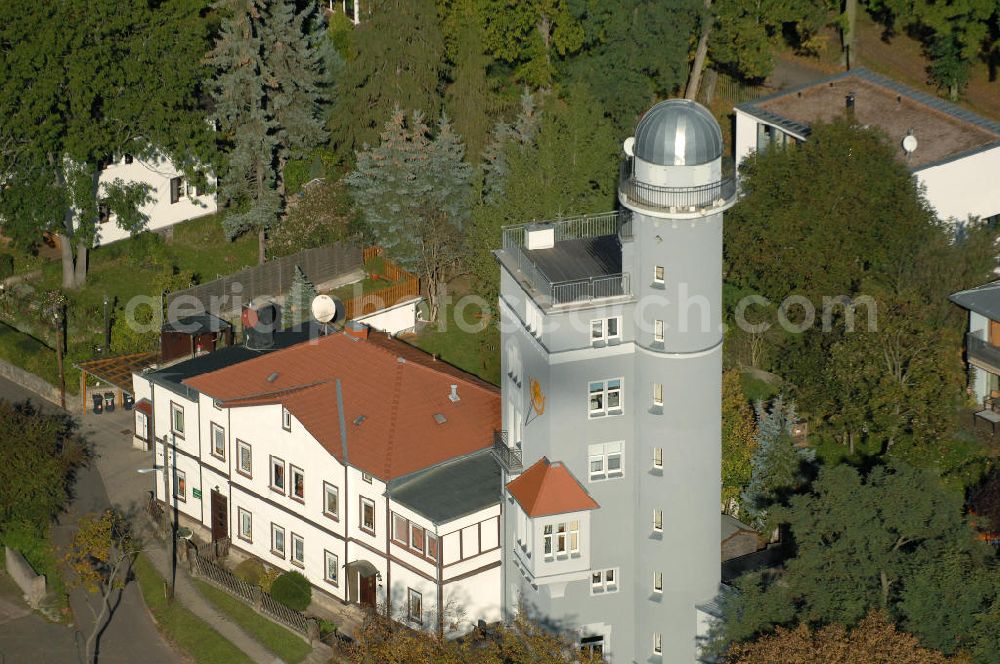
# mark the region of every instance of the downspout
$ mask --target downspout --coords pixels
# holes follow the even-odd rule
[[[349,501],[348,476],[348,449],[341,379],[337,378],[335,382],[338,412],[338,416],[341,438],[342,464],[344,469],[343,492],[344,538],[345,544],[344,555],[345,561],[343,565],[345,572],[344,579],[345,585],[344,600],[346,604],[350,602],[350,580],[347,575],[346,566],[349,562],[348,545],[348,539],[350,538],[349,517],[350,508]]]
[[[438,551],[436,568],[437,580],[437,590],[438,636],[442,641],[444,637],[443,623],[444,617],[444,595],[442,579],[443,575],[443,568],[442,564],[443,556],[443,544],[442,539],[438,534],[437,528],[435,523],[435,536],[438,542]],[[461,537],[461,530],[458,535]]]
[[[386,490],[384,494],[385,500],[385,510],[386,518],[384,532],[385,530],[385,549],[386,571],[386,586],[385,584],[386,600],[385,616],[388,620],[391,615],[391,571],[390,548],[390,529],[391,525],[390,516],[389,495],[388,482],[386,482]]]

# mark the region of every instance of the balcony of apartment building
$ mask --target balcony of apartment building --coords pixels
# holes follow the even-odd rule
[[[498,260],[542,309],[586,304],[598,300],[631,298],[630,274],[622,268],[622,243],[632,240],[631,212],[624,210],[615,212],[511,226],[503,228],[502,247],[496,253]]]
[[[515,475],[521,473],[523,469],[523,462],[522,451],[520,443],[511,444],[509,439],[508,432],[504,430],[494,431],[492,453],[495,459],[508,475]]]
[[[735,202],[738,192],[732,160],[727,158],[722,160],[719,180],[698,186],[675,187],[650,184],[637,177],[635,159],[627,156],[621,163],[618,194],[621,203],[635,209],[647,210],[657,213],[669,213],[672,217],[685,218],[695,218],[723,211]]]

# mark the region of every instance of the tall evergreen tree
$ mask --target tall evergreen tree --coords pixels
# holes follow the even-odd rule
[[[339,151],[348,155],[378,141],[381,126],[391,118],[395,107],[422,111],[426,117],[437,117],[440,111],[443,53],[444,46],[434,0],[373,0],[371,4],[371,18],[356,27],[351,39],[344,69],[337,83],[337,98],[329,123],[332,142]]]
[[[300,266],[296,265],[294,271],[293,282],[286,296],[282,310],[282,323],[284,327],[299,326],[309,321],[311,313],[311,304],[317,293],[315,287],[303,271]]]
[[[166,154],[195,181],[200,177],[194,172],[211,158],[211,135],[198,100],[203,72],[200,63],[207,44],[207,23],[201,16],[204,0],[166,0],[155,3],[125,3],[114,0],[72,0],[56,3],[0,3],[0,117],[0,175],[5,183],[0,208],[5,234],[26,245],[36,242],[44,230],[59,234],[63,255],[63,287],[70,288],[85,285],[89,250],[100,237],[100,218],[108,212],[116,224],[132,232],[142,229],[146,220],[139,209],[148,199],[149,187],[120,181],[97,184],[101,168],[110,157],[126,153],[150,160]]]
[[[359,154],[357,168],[347,178],[348,185],[374,240],[395,260],[405,267],[420,274],[429,303],[431,320],[435,320],[438,312],[440,288],[454,275],[464,256],[466,226],[470,209],[472,168],[464,161],[464,146],[445,115],[441,119],[434,137],[419,111],[414,111],[409,120],[398,108],[384,130],[380,145]]]

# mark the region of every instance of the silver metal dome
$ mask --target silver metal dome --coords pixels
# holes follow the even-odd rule
[[[683,99],[671,99],[659,103],[645,113],[639,122],[635,132],[634,155],[645,162],[658,165],[695,165],[708,163],[720,158],[724,150],[721,128],[710,112],[697,102]]]

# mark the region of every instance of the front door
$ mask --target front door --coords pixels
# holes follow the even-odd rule
[[[360,578],[360,604],[364,607],[374,609],[376,600],[376,579],[375,575]]]
[[[214,542],[228,537],[228,519],[227,498],[223,496],[220,492],[212,489],[211,496],[211,506],[212,540]]]

